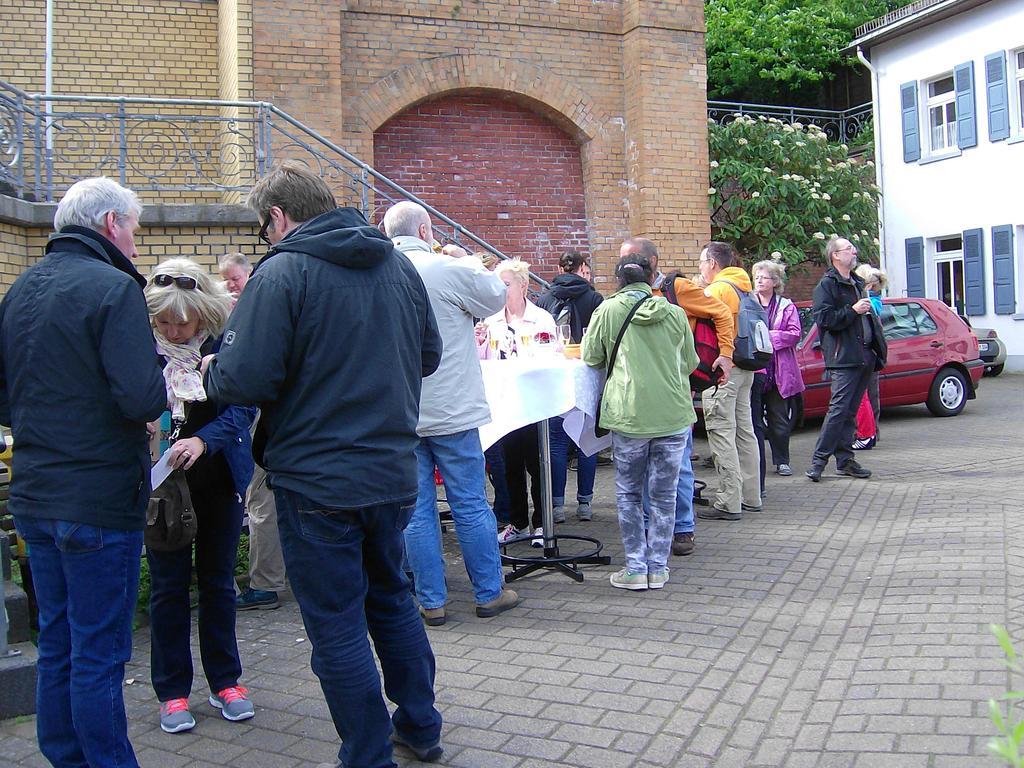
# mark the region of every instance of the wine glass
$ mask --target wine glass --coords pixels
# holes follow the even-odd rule
[[[572,343],[571,334],[571,327],[569,323],[563,323],[557,326],[558,334],[560,343],[563,347]]]
[[[532,340],[532,334],[527,332],[519,333],[518,346],[519,357],[530,357],[531,353],[530,349]]]

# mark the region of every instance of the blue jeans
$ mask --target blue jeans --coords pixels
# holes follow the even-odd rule
[[[319,679],[337,731],[342,741],[338,756],[344,768],[395,768],[389,734],[394,728],[410,745],[427,747],[440,739],[441,717],[434,705],[435,660],[422,622],[412,598],[409,582],[401,569],[402,533],[412,514],[414,502],[384,504],[357,509],[320,505],[297,493],[278,487],[275,491],[283,555],[312,649],[312,669]],[[380,679],[366,633],[371,637],[383,671],[385,695],[398,706],[392,720],[381,694]]]
[[[143,533],[95,527],[71,522],[16,516],[16,528],[29,546],[29,555],[39,612],[37,691],[37,732],[41,753],[57,768],[139,768],[128,735],[122,688],[125,663],[131,658],[131,629],[137,595]]]
[[[235,611],[234,570],[244,510],[233,488],[229,483],[193,491],[191,496],[198,520],[198,529],[195,544],[195,563],[199,600],[197,621],[202,666],[211,691],[215,693],[238,684],[241,667],[235,632]],[[190,588],[193,560],[192,546],[175,552],[147,551],[152,586],[150,602],[151,640],[151,680],[158,700],[162,702],[190,696],[193,679],[193,666],[191,642]]]
[[[692,444],[692,430],[686,430],[686,440],[680,464],[679,475],[676,490],[675,514],[673,534],[693,533],[695,529],[695,521],[693,503],[694,477],[691,460]],[[648,523],[650,515],[650,505],[648,488],[645,483],[642,501],[644,512],[644,523]]]
[[[684,448],[688,441],[689,429],[680,434],[655,438],[632,438],[613,432],[613,454],[616,465],[616,503],[627,568],[636,573],[653,573],[666,570],[673,536],[674,503]],[[646,523],[641,498],[646,487],[650,496],[650,521]]]
[[[567,475],[568,456],[570,439],[564,430],[562,417],[549,418],[549,428],[551,455],[552,500],[555,507],[564,506]],[[597,453],[587,456],[581,450],[577,450],[577,502],[587,503],[592,502],[597,464]]]
[[[418,494],[415,510],[405,532],[406,554],[414,575],[415,590],[421,607],[429,609],[443,607],[447,601],[447,592],[440,526],[437,512],[434,466],[440,470],[467,572],[473,585],[476,603],[481,604],[495,600],[502,592],[503,578],[496,536],[496,520],[484,493],[485,463],[476,428],[451,435],[422,438],[416,450],[418,466]]]

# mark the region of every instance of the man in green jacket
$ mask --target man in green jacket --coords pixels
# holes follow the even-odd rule
[[[699,362],[685,311],[652,293],[653,264],[647,255],[630,254],[621,258],[616,270],[620,290],[595,309],[582,348],[582,359],[591,367],[608,369],[599,423],[612,432],[616,474],[616,501],[627,566],[609,578],[613,587],[634,590],[662,588],[670,578],[667,563],[672,541],[678,473],[690,426],[696,421],[688,378]],[[650,521],[645,525],[641,500],[645,482],[650,496]],[[627,321],[618,349],[614,350],[617,338]]]

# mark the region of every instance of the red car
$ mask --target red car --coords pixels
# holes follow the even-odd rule
[[[935,416],[955,416],[963,410],[967,400],[975,398],[977,387],[984,371],[984,363],[979,359],[978,339],[960,317],[940,301],[921,298],[883,299],[882,327],[888,346],[887,366],[880,372],[880,399],[883,407],[924,403]],[[809,302],[798,302],[804,335],[796,350],[797,359],[806,388],[803,407],[805,416],[819,416],[827,413],[831,384],[824,379],[824,361]]]

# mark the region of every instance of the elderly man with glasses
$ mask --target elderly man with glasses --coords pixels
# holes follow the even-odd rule
[[[878,317],[874,314],[862,279],[853,271],[857,263],[857,249],[847,238],[834,237],[827,243],[826,260],[829,268],[814,290],[812,312],[817,325],[826,367],[831,378],[831,398],[828,411],[814,451],[811,468],[805,473],[812,482],[819,482],[831,456],[835,456],[838,474],[866,480],[872,474],[856,461],[851,447],[854,439],[856,413],[872,373],[885,367],[887,348]]]

